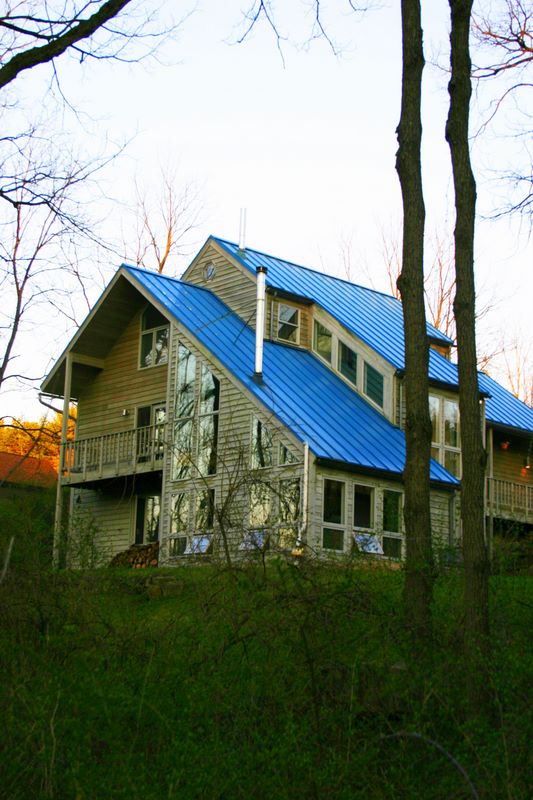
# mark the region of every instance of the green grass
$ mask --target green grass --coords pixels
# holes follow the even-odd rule
[[[12,569],[0,590],[2,613],[0,632],[2,741],[0,795],[8,800],[39,798],[113,799],[190,798],[259,798],[404,799],[500,798],[524,800],[531,797],[532,666],[531,629],[533,582],[527,577],[495,577],[492,584],[493,656],[490,671],[497,715],[490,722],[466,717],[464,695],[464,666],[461,654],[461,575],[440,576],[435,589],[435,644],[430,660],[411,660],[401,610],[402,573],[395,572],[271,562],[265,570],[253,566],[232,573],[210,566],[174,569],[173,596],[157,596],[145,583],[156,573],[103,571],[75,575]]]

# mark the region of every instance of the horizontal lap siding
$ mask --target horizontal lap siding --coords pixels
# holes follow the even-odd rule
[[[533,467],[533,445],[530,445],[527,440],[523,440],[513,437],[508,437],[504,439],[496,439],[494,444],[493,465],[493,477],[497,479],[528,485],[533,485],[533,469],[524,470],[524,466],[528,457],[528,444],[529,446],[529,462]],[[501,449],[501,442],[508,443],[507,449]]]
[[[69,566],[97,566],[108,563],[115,554],[128,548],[133,540],[134,500],[132,496],[106,494],[102,492],[82,489],[74,491],[73,511],[71,516],[69,538]],[[93,552],[96,559],[96,564],[83,563],[91,556],[91,541],[95,542]]]
[[[187,274],[187,282],[204,287],[216,295],[233,311],[244,320],[254,327],[255,324],[256,285],[254,276],[228,262],[227,258],[220,254],[212,247]],[[204,273],[205,266],[211,262],[216,267],[212,279],[206,280]]]
[[[165,399],[167,383],[167,365],[143,369],[138,369],[140,326],[141,313],[137,313],[116,343],[105,360],[105,366],[79,399],[77,438],[123,431],[134,428],[136,424],[135,407],[156,403]],[[122,409],[128,409],[129,416],[122,416]]]

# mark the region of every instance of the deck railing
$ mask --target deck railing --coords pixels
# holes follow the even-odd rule
[[[74,483],[121,475],[150,471],[162,468],[166,428],[165,424],[157,424],[130,430],[79,439],[66,443],[61,474],[63,482]]]
[[[500,516],[507,519],[516,519],[522,521],[533,521],[533,486],[494,478],[488,478],[488,499],[489,511],[495,516]]]

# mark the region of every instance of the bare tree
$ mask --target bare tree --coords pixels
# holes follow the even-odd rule
[[[404,470],[405,497],[406,573],[404,588],[404,603],[406,618],[412,626],[419,648],[424,648],[431,633],[431,608],[433,577],[431,534],[429,470],[431,439],[431,425],[428,402],[429,387],[428,378],[429,355],[424,300],[424,233],[425,213],[422,185],[421,158],[421,94],[424,63],[420,0],[402,0],[402,98],[400,122],[397,131],[399,146],[395,160],[402,192],[403,216],[402,268],[398,281],[404,316],[406,425],[406,458]]]
[[[496,82],[500,87],[490,105],[482,126],[482,131],[497,117],[503,108],[509,113],[509,103],[513,101],[512,109],[517,112],[524,127],[518,135],[529,139],[531,133],[530,116],[527,110],[533,87],[532,73],[533,65],[533,9],[530,2],[522,0],[505,0],[505,2],[485,13],[481,12],[473,17],[472,24],[473,35],[477,45],[478,62],[473,69],[473,76],[480,81],[488,78]],[[527,161],[522,168],[507,172],[503,176],[515,190],[512,199],[500,213],[517,212],[530,216],[533,210],[533,162],[527,140],[524,152]],[[512,130],[512,137],[517,138],[516,130]]]
[[[476,185],[470,162],[469,127],[471,89],[471,66],[469,40],[472,0],[449,0],[451,15],[451,75],[448,88],[450,101],[446,130],[452,161],[456,213],[455,232],[455,254],[456,290],[454,305],[457,333],[459,385],[459,402],[461,421],[462,470],[461,515],[463,531],[465,634],[465,651],[467,662],[467,690],[471,709],[474,713],[486,711],[488,698],[487,663],[489,644],[489,560],[484,525],[484,485],[486,458],[482,437],[482,425],[478,385],[476,340],[474,248]]]
[[[176,28],[173,24],[164,28],[156,27],[156,10],[146,10],[146,4],[125,0],[68,0],[64,2],[43,4],[34,0],[25,2],[6,2],[0,17],[0,89],[5,87],[26,71],[40,65],[52,62],[67,51],[73,52],[80,61],[90,58],[113,58],[126,61],[139,59],[139,51],[132,53],[130,43],[142,41],[146,46],[145,53],[153,50],[163,33],[168,34]]]
[[[153,269],[160,273],[169,270],[169,260],[188,253],[190,245],[188,238],[196,226],[200,210],[198,191],[193,184],[187,183],[181,184],[176,172],[162,169],[156,186],[152,186],[152,191],[136,183],[136,204],[133,210],[135,229],[133,236],[123,233],[125,258],[146,269]]]

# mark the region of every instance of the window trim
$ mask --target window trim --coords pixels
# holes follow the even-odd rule
[[[431,398],[438,401],[437,419],[438,423],[438,441],[433,441],[433,430],[432,430],[431,453],[432,458],[433,458],[453,475],[461,480],[462,471],[461,423],[458,398],[452,397],[447,395],[430,392],[428,396],[428,404],[431,418]],[[446,444],[445,439],[445,420],[444,407],[446,402],[452,402],[456,406],[458,414],[458,446]],[[446,453],[454,454],[458,456],[458,473],[456,476],[446,465]]]

